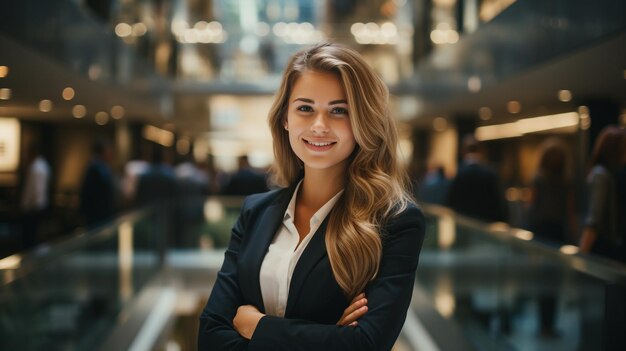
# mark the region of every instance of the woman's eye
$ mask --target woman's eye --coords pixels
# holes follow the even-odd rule
[[[336,114],[342,115],[346,115],[348,114],[348,110],[345,108],[340,107],[336,107],[331,110],[331,113]]]
[[[303,105],[296,108],[298,111],[305,112],[313,112],[313,108],[311,106],[305,105]]]

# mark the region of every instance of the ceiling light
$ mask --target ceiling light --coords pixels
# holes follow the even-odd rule
[[[475,132],[476,139],[481,141],[506,138],[517,137],[530,133],[538,132],[555,129],[578,126],[579,120],[579,114],[575,112],[569,112],[558,114],[522,119],[513,122],[501,124],[478,127]],[[581,116],[581,125],[583,121]]]
[[[7,76],[9,72],[9,70],[8,66],[0,66],[0,78],[3,78]]]
[[[286,35],[287,33],[287,24],[283,22],[277,22],[279,23],[275,23],[272,29],[274,35],[281,37]]]
[[[507,108],[508,112],[512,114],[516,114],[520,112],[521,110],[521,105],[519,101],[512,100],[507,103]]]
[[[478,112],[481,120],[486,121],[492,118],[492,112],[490,108],[488,107],[481,107]]]
[[[267,36],[270,32],[271,30],[269,24],[265,22],[260,22],[257,24],[256,33],[257,35],[262,37]]]
[[[39,104],[39,110],[42,112],[50,112],[52,109],[52,101],[47,99],[43,99],[45,100],[41,100]]]
[[[176,143],[176,149],[179,155],[186,155],[189,153],[190,149],[190,141],[186,138],[180,138]]]
[[[178,19],[173,19],[171,26],[171,32],[177,36],[181,36],[185,30],[189,28],[189,24],[186,21]]]
[[[442,132],[446,130],[447,126],[447,122],[445,118],[441,117],[436,117],[433,121],[433,126],[434,130],[438,132]]]
[[[482,83],[480,77],[476,76],[471,76],[468,80],[467,84],[469,91],[475,93],[480,91],[481,89]]]
[[[9,100],[11,97],[11,93],[12,93],[11,89],[7,88],[0,88],[0,100]]]
[[[88,71],[88,75],[91,80],[95,80],[99,79],[102,73],[102,67],[96,64],[92,64],[89,68]]]
[[[128,36],[132,34],[132,26],[126,23],[120,23],[116,25],[115,30],[116,35],[123,38]]]
[[[457,43],[459,39],[459,33],[453,30],[448,30],[446,33],[447,43],[452,44],[453,44]]]
[[[73,117],[78,118],[82,118],[86,115],[87,111],[85,106],[83,105],[74,105],[72,109],[72,113]]]
[[[388,37],[393,37],[395,36],[399,33],[395,24],[390,22],[386,22],[381,25],[381,29],[383,36]]]
[[[100,111],[95,114],[95,122],[99,125],[104,125],[108,123],[109,117],[108,113]]]
[[[560,90],[558,93],[558,99],[563,102],[567,102],[571,101],[572,97],[572,94],[570,90]]]
[[[116,105],[111,108],[111,117],[115,119],[119,119],[122,118],[125,114],[125,110],[122,106],[118,105]]]
[[[70,87],[67,87],[63,90],[62,95],[63,99],[68,100],[68,101],[73,99],[75,95],[75,93],[74,89]]]
[[[164,146],[169,147],[173,145],[174,137],[174,133],[170,131],[149,125],[148,125],[143,128],[142,134],[144,138],[152,141]]]
[[[132,29],[132,34],[135,36],[143,36],[147,31],[147,27],[144,23],[140,22],[133,24]]]

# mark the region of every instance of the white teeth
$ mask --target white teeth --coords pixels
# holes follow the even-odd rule
[[[309,144],[320,147],[325,146],[332,144],[332,142],[315,142],[307,141]]]

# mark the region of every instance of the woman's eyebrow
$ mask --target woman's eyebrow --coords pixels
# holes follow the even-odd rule
[[[301,98],[297,98],[292,101],[294,102],[298,101],[302,101],[304,102],[313,104],[314,102],[314,100],[306,98],[300,97]]]
[[[343,99],[339,100],[334,100],[330,102],[329,101],[329,105],[342,104],[347,104],[347,101]]]
[[[298,98],[294,99],[293,102],[300,101],[313,104],[316,102],[312,99],[301,97]],[[328,105],[345,104],[347,104],[347,100],[343,99],[339,99],[341,100],[336,100],[330,101]]]

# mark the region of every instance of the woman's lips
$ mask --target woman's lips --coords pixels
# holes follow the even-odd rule
[[[304,139],[303,139],[306,146],[310,149],[316,151],[324,151],[328,150],[333,147],[336,143],[335,141],[311,141]]]

